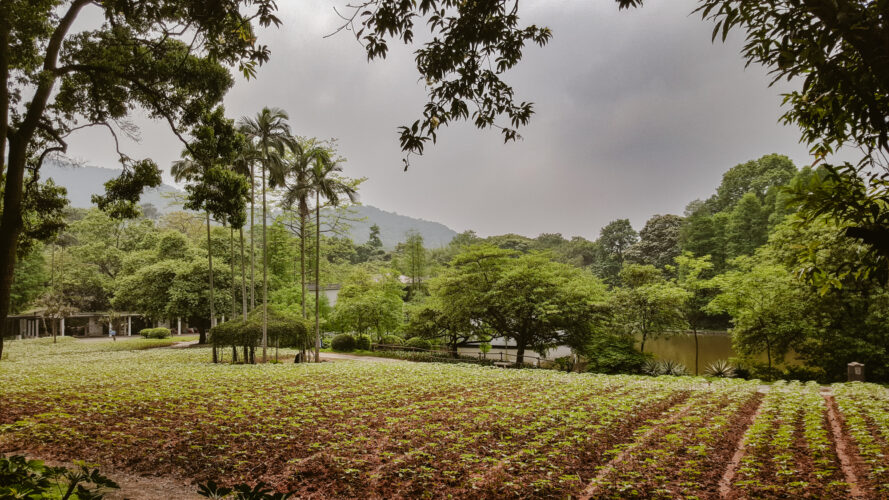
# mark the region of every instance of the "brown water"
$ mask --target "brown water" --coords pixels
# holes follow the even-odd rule
[[[668,360],[682,363],[688,368],[689,372],[694,373],[695,359],[695,340],[692,334],[674,334],[647,340],[645,346],[645,351],[653,354],[657,360]],[[704,334],[698,333],[699,372],[703,372],[709,364],[719,360],[728,360],[736,355],[731,346],[731,337],[724,333],[710,333]]]

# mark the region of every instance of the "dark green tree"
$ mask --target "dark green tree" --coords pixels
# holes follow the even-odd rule
[[[232,1],[223,3],[200,0],[150,0],[142,1],[40,0],[32,2],[7,1],[0,3],[0,135],[0,170],[3,174],[3,212],[0,221],[0,338],[4,337],[11,283],[20,236],[23,230],[25,173],[29,166],[36,175],[46,155],[65,151],[69,135],[77,129],[93,126],[105,127],[116,137],[117,126],[135,109],[142,109],[151,117],[166,121],[177,135],[198,121],[203,112],[218,104],[233,81],[226,66],[237,67],[249,76],[270,56],[267,47],[255,43],[254,26],[278,24],[273,0]],[[157,167],[150,161],[135,161],[121,154],[125,170],[120,179],[110,184],[107,195],[99,200],[103,206],[135,205],[144,185],[159,182]],[[101,25],[79,32],[71,31],[86,7],[101,9]]]
[[[643,264],[649,264],[662,269],[671,264],[680,253],[679,237],[683,219],[677,215],[667,214],[665,215],[654,215],[646,222],[645,226],[639,233],[639,240],[626,250],[626,257],[628,261]]]

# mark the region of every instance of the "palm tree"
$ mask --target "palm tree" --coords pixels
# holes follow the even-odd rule
[[[306,302],[306,274],[305,257],[306,223],[310,214],[309,201],[313,193],[313,169],[312,165],[317,155],[324,153],[324,149],[316,145],[312,139],[304,144],[298,143],[287,163],[286,178],[290,179],[282,198],[283,206],[288,210],[296,209],[300,222],[300,264],[302,303],[302,318],[307,319]]]
[[[255,256],[254,233],[255,179],[254,167],[259,158],[259,153],[252,142],[247,142],[246,147],[230,167],[233,171],[244,176],[250,180],[250,253],[251,257],[250,270],[250,310],[255,309]],[[242,297],[242,315],[245,320],[248,314],[245,261],[244,233],[243,225],[239,227]]]
[[[291,135],[289,125],[285,122],[289,118],[286,112],[278,108],[272,108],[264,107],[255,118],[245,117],[241,118],[241,130],[259,153],[258,157],[261,168],[262,218],[263,234],[262,242],[263,250],[263,286],[262,339],[262,359],[264,363],[267,359],[267,305],[268,299],[267,262],[267,218],[266,177],[268,173],[270,188],[283,185],[284,163],[283,158],[286,150],[293,148],[295,142]]]
[[[354,187],[339,175],[343,168],[332,158],[329,150],[321,149],[313,155],[312,186],[315,197],[316,234],[315,265],[315,362],[320,362],[320,242],[320,197],[324,197],[330,206],[338,206],[343,195],[347,196],[352,202],[356,202],[358,198]]]
[[[193,159],[187,158],[181,160],[175,161],[171,168],[171,174],[176,182],[189,181],[197,179],[206,173],[207,165]],[[210,327],[212,328],[215,324],[214,286],[214,282],[210,220],[210,211],[205,208],[207,241],[208,247],[209,289]],[[199,343],[206,343],[206,334],[202,331],[200,337]]]
[[[253,214],[256,203],[256,173],[254,169],[259,158],[259,152],[252,141],[248,141],[246,147],[231,166],[232,170],[250,179],[250,310],[256,309],[256,247],[253,243],[253,222],[254,218]],[[244,282],[244,228],[241,228],[241,281]],[[245,294],[243,300],[245,312],[247,308],[246,304],[247,298]],[[246,284],[240,288],[246,289]],[[244,312],[244,318],[248,314]]]

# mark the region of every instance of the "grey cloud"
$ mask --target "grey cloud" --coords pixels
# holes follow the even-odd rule
[[[651,2],[640,10],[619,12],[612,0],[543,0],[522,3],[524,22],[548,25],[555,31],[552,43],[545,48],[529,47],[519,68],[507,76],[521,99],[535,102],[537,112],[520,142],[504,145],[498,133],[459,123],[440,132],[440,141],[403,173],[395,128],[414,119],[423,107],[425,90],[417,78],[410,48],[395,45],[387,61],[368,63],[362,49],[348,32],[324,39],[337,25],[332,2],[316,1],[280,2],[284,28],[262,33],[261,40],[273,49],[272,61],[260,70],[258,79],[248,82],[240,78],[225,102],[231,116],[251,115],[264,105],[282,107],[290,113],[293,129],[301,135],[338,138],[341,152],[348,158],[347,174],[370,178],[361,191],[363,202],[388,210],[442,222],[458,230],[474,229],[481,234],[558,232],[594,238],[600,227],[612,219],[629,217],[638,229],[654,213],[681,213],[688,200],[709,196],[727,167],[772,152],[787,154],[800,165],[809,161],[806,147],[797,143],[798,130],[778,124],[781,87],[767,88],[768,76],[758,67],[745,68],[739,53],[742,40],[733,36],[727,44],[709,42],[712,26],[691,15],[695,1]],[[143,142],[126,145],[136,154],[148,155],[167,167],[182,148],[163,125],[141,119]],[[80,134],[72,147],[73,155],[97,164],[109,165],[115,159],[101,130]]]

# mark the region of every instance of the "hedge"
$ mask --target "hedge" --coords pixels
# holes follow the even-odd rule
[[[139,334],[145,338],[156,339],[160,339],[169,338],[171,335],[171,330],[167,328],[160,327],[158,328],[148,328],[140,330]]]
[[[412,337],[404,343],[405,347],[409,347],[418,349],[429,350],[431,349],[431,344],[428,340],[418,337]]]
[[[334,351],[347,352],[354,351],[356,346],[356,340],[352,335],[348,334],[338,334],[332,339],[331,343],[331,347]]]

